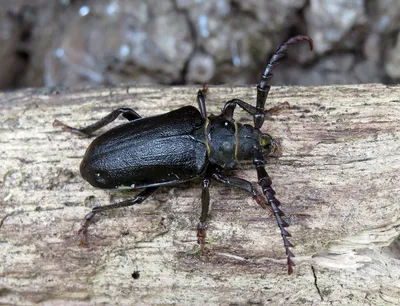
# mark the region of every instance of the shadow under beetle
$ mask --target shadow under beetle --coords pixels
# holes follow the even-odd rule
[[[280,208],[280,202],[276,199],[271,180],[264,167],[266,157],[278,147],[271,136],[260,131],[266,116],[278,112],[287,102],[265,111],[265,105],[270,86],[266,82],[272,76],[271,71],[277,63],[284,55],[284,51],[290,46],[304,40],[308,41],[311,51],[313,47],[311,38],[299,35],[290,39],[279,47],[270,60],[261,76],[257,89],[257,98],[255,107],[239,99],[234,99],[226,102],[220,115],[207,117],[205,101],[207,88],[204,86],[197,94],[198,109],[192,106],[186,106],[165,114],[143,118],[130,108],[119,108],[92,125],[79,129],[70,127],[57,120],[52,124],[79,136],[88,136],[116,119],[120,114],[129,121],[110,130],[99,136],[90,144],[80,165],[80,173],[92,186],[104,189],[143,189],[135,198],[111,205],[95,207],[84,219],[79,230],[82,245],[87,245],[87,230],[91,221],[98,212],[134,205],[141,203],[161,186],[179,183],[202,177],[202,209],[197,231],[197,236],[203,255],[206,235],[206,221],[210,205],[209,189],[212,179],[244,190],[264,209],[269,208],[275,217],[282,236],[287,258],[288,273],[291,274],[295,265],[292,259],[294,255],[289,248],[293,246],[287,238],[292,236],[284,229],[290,225],[282,218],[284,214]],[[225,176],[222,170],[234,168],[240,160],[251,160],[257,170],[258,182],[263,194],[258,192],[249,181],[240,178]],[[235,122],[233,116],[236,105],[253,116],[254,126]]]

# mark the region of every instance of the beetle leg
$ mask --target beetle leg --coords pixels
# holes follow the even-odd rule
[[[252,184],[248,181],[240,178],[232,177],[225,177],[220,174],[221,173],[215,172],[213,173],[212,174],[212,178],[221,183],[229,185],[243,190],[247,192],[251,195],[258,205],[265,209],[268,207],[267,203],[264,196],[254,189]]]
[[[118,108],[103,118],[89,126],[79,129],[71,127],[65,124],[58,120],[53,121],[53,127],[61,127],[62,130],[70,132],[79,136],[91,136],[93,132],[94,132],[105,126],[113,121],[121,114],[125,118],[130,121],[135,120],[142,117],[133,110],[129,108]]]
[[[90,224],[90,223],[97,213],[106,211],[119,208],[126,207],[141,203],[147,198],[155,192],[159,187],[148,187],[139,193],[135,198],[127,200],[117,203],[109,205],[103,206],[94,207],[90,213],[85,216],[84,220],[81,224],[81,226],[78,232],[78,236],[80,237],[80,246],[87,246],[87,230]]]
[[[268,117],[272,116],[272,115],[280,113],[281,111],[285,109],[289,109],[290,108],[290,104],[286,101],[284,102],[280,103],[264,111],[264,115],[265,113],[266,117]]]
[[[232,118],[233,116],[234,111],[237,105],[247,112],[251,115],[256,115],[258,111],[257,112],[257,108],[246,102],[239,99],[233,99],[231,100],[226,102],[222,111],[222,115],[226,117]],[[290,106],[288,102],[284,102],[276,105],[269,109],[265,110],[264,111],[265,117],[269,117],[282,111],[282,110],[290,108]]]
[[[203,119],[205,119],[207,118],[206,105],[205,106],[206,98],[206,93],[208,89],[206,84],[205,83],[202,89],[198,91],[197,98],[197,100],[200,112]]]
[[[197,241],[201,248],[201,254],[203,255],[205,254],[205,250],[204,248],[205,244],[206,232],[206,228],[205,223],[208,215],[210,203],[209,189],[211,182],[209,178],[210,177],[205,177],[202,181],[202,193],[201,197],[202,203],[202,209],[200,219],[197,230]]]
[[[264,194],[266,197],[274,215],[281,233],[282,238],[283,240],[287,258],[288,274],[293,274],[293,268],[295,265],[291,258],[295,256],[294,255],[289,248],[294,246],[292,244],[288,239],[291,235],[285,228],[290,225],[281,217],[285,215],[279,207],[281,204],[275,197],[275,192],[271,185],[272,185],[271,179],[265,169],[263,155],[261,149],[256,147],[254,150],[254,154],[253,163],[256,167],[258,179],[258,182],[262,189]]]
[[[240,106],[241,108],[250,114],[254,116],[257,112],[257,110],[255,107],[248,103],[239,99],[233,99],[226,102],[222,111],[222,116],[229,117],[227,118],[232,118],[236,105]]]

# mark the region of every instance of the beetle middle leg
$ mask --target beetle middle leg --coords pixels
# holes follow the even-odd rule
[[[253,185],[248,181],[247,180],[235,177],[225,177],[222,175],[220,170],[217,170],[212,173],[212,178],[221,183],[229,185],[243,190],[251,195],[258,205],[265,209],[268,207],[267,203],[264,196],[254,189]]]
[[[78,236],[80,236],[80,246],[87,246],[87,230],[90,224],[90,223],[97,213],[119,208],[126,207],[141,203],[155,192],[159,187],[148,187],[142,191],[132,199],[127,200],[117,203],[109,205],[103,206],[94,207],[90,213],[85,216],[84,220],[81,224],[81,226],[78,232]]]
[[[120,114],[129,121],[133,121],[142,117],[133,110],[129,108],[118,108],[103,118],[96,122],[86,127],[80,129],[71,127],[56,119],[53,123],[53,127],[61,127],[65,131],[70,132],[79,136],[91,136],[93,132],[94,132],[105,126],[115,120]]]
[[[201,254],[204,255],[205,253],[205,247],[206,229],[205,222],[206,222],[209,210],[210,203],[209,188],[211,183],[210,179],[207,175],[202,181],[202,193],[201,197],[202,205],[202,209],[200,219],[197,230],[197,241],[201,248]]]

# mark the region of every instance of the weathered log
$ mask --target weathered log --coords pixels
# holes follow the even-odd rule
[[[284,249],[275,220],[242,191],[214,182],[211,191],[212,207],[208,223],[208,236],[214,238],[207,256],[193,255],[190,251],[196,248],[196,228],[200,212],[200,191],[198,181],[163,189],[141,205],[113,211],[96,218],[89,230],[89,248],[80,248],[75,236],[83,217],[93,206],[110,204],[132,196],[132,193],[109,192],[93,188],[79,176],[79,162],[91,139],[82,139],[52,127],[53,120],[58,119],[73,126],[83,126],[101,118],[117,107],[131,107],[144,117],[162,113],[189,104],[196,105],[196,87],[147,87],[131,86],[58,92],[45,90],[26,90],[0,93],[0,181],[0,242],[0,303],[29,305],[35,303],[74,305],[99,304],[180,304],[209,305],[252,304],[378,304],[400,304],[400,86],[372,85],[357,86],[299,87],[273,87],[267,102],[271,105],[286,101],[293,107],[273,117],[265,123],[264,130],[278,139],[282,145],[281,157],[270,159],[267,169],[289,221],[296,262],[295,272],[291,277],[286,274]],[[208,112],[217,114],[227,99],[236,98],[255,102],[255,87],[210,87],[207,100]],[[256,183],[256,173],[251,164],[242,164],[234,174]],[[252,118],[239,109],[235,114],[238,121],[251,123]],[[117,119],[115,124],[120,124],[124,119]]]

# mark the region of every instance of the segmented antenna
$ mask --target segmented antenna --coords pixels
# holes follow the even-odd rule
[[[291,38],[283,44],[279,46],[279,47],[271,58],[263,74],[268,78],[272,77],[272,73],[271,72],[274,67],[281,58],[285,56],[285,54],[284,53],[289,46],[296,44],[300,41],[306,40],[309,44],[310,50],[311,52],[313,49],[313,42],[311,38],[307,36],[299,35]]]
[[[290,225],[281,217],[285,215],[280,208],[281,203],[275,198],[275,192],[271,186],[272,182],[264,167],[264,162],[261,150],[255,150],[255,154],[253,162],[256,166],[260,186],[261,186],[264,194],[268,201],[281,233],[286,253],[287,258],[288,274],[292,274],[295,264],[292,259],[294,256],[290,249],[294,245],[287,239],[292,236],[286,229]],[[284,53],[288,47],[304,40],[308,41],[311,52],[313,48],[313,42],[311,38],[307,36],[299,35],[291,38],[280,46],[273,55],[261,76],[257,89],[256,111],[254,115],[254,125],[255,129],[260,129],[264,122],[266,114],[279,110],[278,108],[274,108],[265,111],[265,103],[271,86],[267,84],[267,80],[272,77],[272,71],[282,57],[284,57]]]

